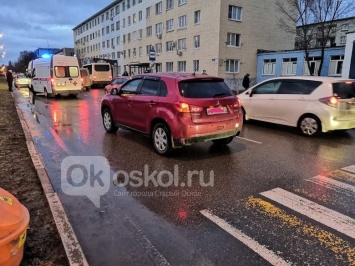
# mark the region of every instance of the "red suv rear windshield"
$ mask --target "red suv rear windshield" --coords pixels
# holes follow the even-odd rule
[[[333,93],[335,94],[342,99],[344,99],[355,98],[355,82],[341,82],[337,83],[333,83]]]
[[[233,96],[233,94],[226,84],[222,81],[218,80],[190,80],[188,81],[183,81],[179,82],[179,89],[181,97],[190,98],[211,98],[224,97]]]

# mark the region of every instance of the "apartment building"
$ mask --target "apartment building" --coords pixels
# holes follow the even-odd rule
[[[86,63],[94,58],[117,60],[118,73],[122,73],[126,69],[137,74],[148,68],[155,72],[201,72],[205,69],[208,74],[218,76],[226,79],[232,89],[239,89],[241,85],[241,80],[246,73],[250,73],[251,79],[255,82],[258,50],[278,50],[293,49],[295,41],[295,36],[281,30],[278,25],[279,19],[276,10],[276,0],[160,0],[117,0],[73,28],[74,41],[76,54],[82,63]]]
[[[302,28],[307,28],[307,33],[309,38],[311,39],[310,44],[310,48],[318,48],[321,46],[322,36],[323,27],[331,27],[331,30],[329,38],[327,41],[326,47],[333,47],[344,46],[346,45],[347,33],[355,31],[355,17],[347,17],[349,18],[344,18],[331,21],[333,22],[317,23],[309,24],[305,26],[298,26],[297,29],[298,34],[297,33],[296,39],[295,48],[298,49],[302,48],[302,37],[298,38],[297,36],[299,35],[302,36]]]

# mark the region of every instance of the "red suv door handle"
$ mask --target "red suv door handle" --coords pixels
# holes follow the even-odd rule
[[[131,106],[133,102],[132,101],[128,101],[128,105]]]
[[[152,101],[151,102],[150,100],[149,105],[152,107],[156,105],[156,102]]]

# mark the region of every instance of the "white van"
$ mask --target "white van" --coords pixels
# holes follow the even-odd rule
[[[32,80],[30,89],[36,93],[44,93],[46,97],[54,96],[60,94],[70,94],[76,96],[81,90],[81,78],[79,69],[79,65],[78,61],[76,57],[60,55],[53,55],[47,58],[42,58],[34,60],[33,64],[32,75],[31,73]]]
[[[84,65],[83,68],[89,69],[88,70],[90,74],[90,78],[92,82],[92,86],[94,87],[96,86],[100,86],[104,87],[110,83],[111,83],[112,79],[111,65],[109,63],[103,62],[99,62],[95,63],[92,63]]]

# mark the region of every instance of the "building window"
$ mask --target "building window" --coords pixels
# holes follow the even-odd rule
[[[150,50],[154,48],[150,45],[147,45],[146,48],[146,55],[149,55],[150,54]]]
[[[178,51],[186,50],[186,38],[182,38],[184,39],[178,39]]]
[[[241,21],[242,12],[242,8],[237,6],[229,5],[228,19],[229,18],[231,20]]]
[[[267,59],[263,61],[263,75],[275,75],[276,59]]]
[[[306,59],[304,62],[304,75],[309,75],[318,76],[318,73],[320,65],[321,58],[319,57],[311,57],[309,58],[310,68],[309,68]]]
[[[142,47],[139,47],[138,52],[139,52],[139,56],[142,56]]]
[[[196,35],[198,36],[194,36],[194,47],[195,49],[200,47],[200,35]]]
[[[178,61],[178,72],[186,72],[186,61]]]
[[[108,39],[106,42],[107,48],[111,47],[110,46],[110,41]]]
[[[146,37],[148,37],[152,36],[152,26],[148,26],[146,29]]]
[[[122,27],[124,28],[126,25],[126,21],[124,17],[123,19],[123,23]]]
[[[142,31],[144,30],[140,29],[139,31],[139,35],[138,38],[141,39],[142,39]]]
[[[186,4],[187,0],[178,0],[178,4],[179,6],[185,4]]]
[[[142,19],[142,11],[139,11],[138,15],[139,14],[138,16],[138,20],[141,21]]]
[[[173,62],[166,62],[166,72],[173,72]]]
[[[173,25],[174,27],[173,23],[173,19],[169,19],[171,20],[167,20],[166,23],[166,30],[167,32],[172,31],[173,31]]]
[[[240,47],[240,34],[230,33],[228,33],[227,36],[227,46]]]
[[[132,22],[135,23],[137,22],[137,17],[135,12],[132,17]]]
[[[105,48],[105,41],[103,41],[102,44],[102,48]]]
[[[156,10],[156,14],[158,14],[162,13],[162,2],[158,2],[155,6]]]
[[[346,36],[341,36],[340,39],[340,43],[342,43],[342,44],[346,43]]]
[[[226,62],[226,72],[229,73],[239,73],[239,60],[229,59],[227,59]]]
[[[111,24],[111,31],[112,33],[115,29],[115,25],[113,24]]]
[[[199,10],[197,11],[195,11],[194,14],[194,24],[199,24],[201,21],[201,11]]]
[[[198,72],[199,70],[199,60],[193,60],[193,70],[194,72]]]
[[[341,31],[348,31],[349,29],[349,24],[342,24],[341,29]]]
[[[159,43],[155,45],[155,52],[158,54],[162,53],[162,43]]]
[[[149,18],[150,16],[150,7],[147,7],[146,10],[146,18]]]
[[[131,16],[128,16],[127,21],[127,25],[130,26],[131,24]]]
[[[119,45],[120,43],[120,36],[116,37],[116,45]]]
[[[179,19],[178,26],[181,30],[181,28],[186,28],[187,24],[187,16],[185,15],[181,16],[177,19]]]
[[[109,32],[109,26],[106,26],[106,34],[109,34],[110,30]]]
[[[159,23],[155,25],[156,36],[157,35],[162,34],[163,24],[161,23]]]
[[[167,11],[168,10],[173,9],[174,5],[174,0],[166,0]]]
[[[120,21],[117,21],[116,24],[116,30],[119,30],[120,28]]]
[[[126,7],[126,5],[124,1],[122,3],[122,11],[125,11]]]
[[[344,56],[342,55],[338,56],[331,56],[331,59],[329,67],[329,76],[340,76],[342,75],[342,71]]]
[[[285,58],[283,59],[282,68],[282,75],[288,76],[292,75],[296,75],[297,63],[297,58]]]
[[[137,32],[135,31],[133,31],[132,36],[133,41],[136,41],[137,39]]]
[[[116,9],[116,14],[117,16],[120,12],[120,7],[118,4],[115,9]]]
[[[166,51],[168,52],[172,52],[174,49],[174,42],[173,41],[170,41],[166,42]]]

